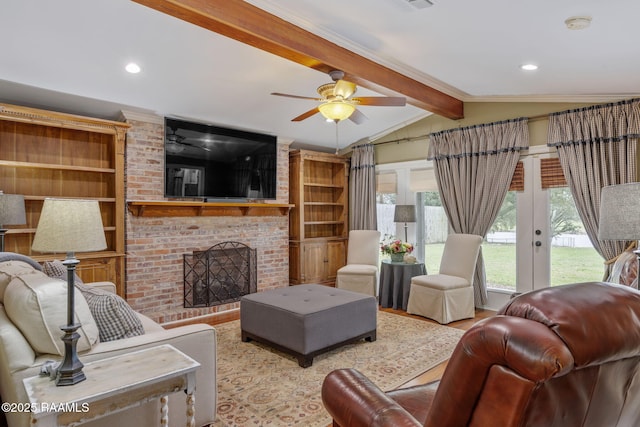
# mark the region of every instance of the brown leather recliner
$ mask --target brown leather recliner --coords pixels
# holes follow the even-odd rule
[[[626,286],[596,282],[560,286],[530,292],[514,298],[494,316],[479,322],[467,331],[455,349],[440,381],[385,393],[355,369],[342,369],[331,372],[323,381],[322,396],[325,407],[334,419],[334,425],[346,427],[371,426],[480,427],[574,427],[629,427],[640,426],[640,292]]]

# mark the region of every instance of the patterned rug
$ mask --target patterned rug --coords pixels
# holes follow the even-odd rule
[[[218,402],[216,427],[255,426],[286,426],[325,427],[331,424],[331,419],[322,404],[320,392],[323,379],[332,370],[345,367],[353,367],[359,370],[384,390],[394,389],[447,359],[464,331],[386,312],[378,312],[377,340],[371,343],[363,341],[342,347],[316,357],[311,367],[304,369],[299,366],[295,358],[253,341],[249,343],[241,342],[239,320],[215,326],[218,332],[217,361]]]

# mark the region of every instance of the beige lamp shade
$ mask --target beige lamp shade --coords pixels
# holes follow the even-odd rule
[[[355,110],[355,106],[349,103],[341,101],[332,101],[321,104],[318,108],[321,114],[326,118],[333,121],[340,121],[346,119],[351,116]]]
[[[103,250],[107,247],[98,200],[57,199],[46,198],[43,207],[32,245],[32,250],[40,252],[86,252]]]
[[[601,191],[601,198],[600,213],[598,235],[598,240],[640,240],[640,182],[630,183],[603,187]]]
[[[394,222],[416,222],[415,209],[415,205],[396,205],[394,213]]]
[[[23,195],[6,194],[0,193],[0,226],[5,225],[19,225],[26,224],[25,205]]]

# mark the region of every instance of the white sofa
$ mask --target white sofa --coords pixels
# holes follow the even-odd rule
[[[52,332],[67,321],[55,321],[55,326],[43,324],[31,327],[39,323],[30,319],[25,323],[23,317],[29,310],[29,305],[38,307],[35,311],[56,310],[46,306],[47,302],[59,297],[51,294],[51,289],[62,287],[66,293],[66,282],[47,277],[34,261],[18,255],[7,261],[2,261],[10,253],[0,253],[0,392],[3,402],[13,403],[28,402],[22,379],[28,377],[38,375],[42,364],[48,360],[61,360],[60,354],[44,354],[33,349],[42,347],[43,338],[38,338],[38,343],[34,342],[35,337],[43,336],[43,329],[51,328],[46,334],[51,335],[53,344],[63,333]],[[195,413],[196,426],[207,426],[215,420],[217,393],[216,376],[216,330],[209,325],[199,324],[166,329],[142,314],[135,313],[142,323],[144,334],[101,343],[96,334],[97,329],[92,330],[92,319],[86,317],[86,301],[80,292],[76,292],[76,310],[83,324],[82,338],[78,342],[80,360],[85,363],[141,349],[169,343],[202,364],[196,374]],[[132,427],[156,426],[160,424],[160,402],[153,401],[85,424],[91,427],[113,426]],[[186,417],[186,405],[184,393],[169,394],[169,426],[184,425]],[[6,413],[8,427],[29,427],[30,418],[28,413]],[[115,286],[107,281],[88,285],[115,292]],[[34,298],[28,294],[39,287],[47,292],[46,298]],[[51,322],[52,316],[43,316],[44,322]],[[66,310],[66,304],[62,303],[58,309]],[[54,313],[54,317],[61,313]]]

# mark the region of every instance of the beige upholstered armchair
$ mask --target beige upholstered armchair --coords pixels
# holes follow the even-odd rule
[[[339,288],[370,295],[376,296],[379,279],[380,232],[375,230],[350,230],[349,235],[347,258],[347,265],[337,270],[336,287]]]
[[[446,240],[438,274],[423,275],[412,277],[407,312],[427,317],[443,324],[462,319],[474,317],[475,313],[473,282],[474,273],[482,238],[481,236],[466,234],[450,234]]]

